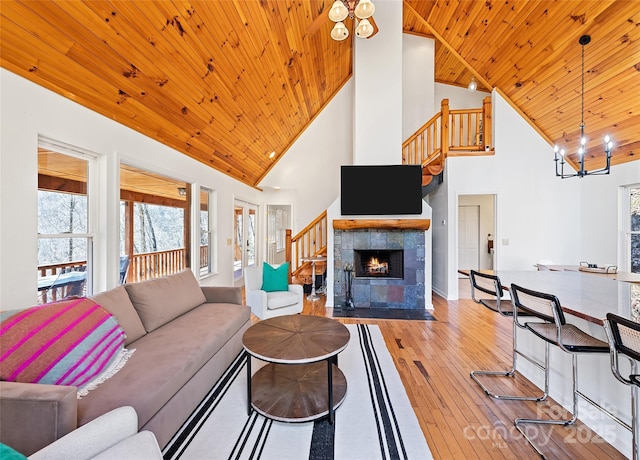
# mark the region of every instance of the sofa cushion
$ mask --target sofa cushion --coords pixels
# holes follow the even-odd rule
[[[124,285],[134,306],[147,332],[151,332],[181,315],[206,302],[206,299],[192,271],[188,269],[173,275],[141,282]]]
[[[96,295],[91,298],[116,317],[116,320],[126,333],[125,346],[145,335],[146,333],[144,326],[127,293],[123,285],[118,287]]]
[[[298,296],[296,293],[289,291],[279,291],[275,292],[271,292],[267,293],[267,308],[271,310],[290,306],[298,303]]]
[[[125,405],[134,406],[138,415],[140,427],[144,426],[166,403],[226,342],[250,320],[250,307],[235,304],[217,303],[205,303],[146,335],[131,345],[136,350],[125,367],[116,375],[86,397],[78,401],[78,421],[81,425],[112,409]]]
[[[78,394],[82,395],[119,370],[125,364],[129,354],[124,348],[124,332],[112,315],[92,300],[87,298],[77,298],[29,308],[7,318],[0,323],[0,349],[2,353],[0,360],[0,380],[12,382],[37,383],[73,386],[78,387]]]

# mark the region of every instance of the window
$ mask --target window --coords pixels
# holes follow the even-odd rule
[[[200,269],[200,275],[205,276],[214,272],[213,263],[213,257],[214,239],[212,231],[213,221],[212,203],[214,202],[214,192],[207,188],[201,186],[200,193],[200,214],[199,218],[200,226],[200,249],[199,253]]]
[[[120,249],[121,261],[126,260],[128,264],[124,280],[121,267],[121,280],[129,282],[136,282],[172,274],[190,266],[187,255],[189,228],[188,222],[189,190],[188,184],[165,176],[121,163],[120,172],[121,220]]]
[[[88,178],[90,169],[94,163],[95,157],[84,153],[41,141],[38,153],[38,302],[43,303],[62,299],[67,297],[88,295],[92,293],[91,281],[93,236],[89,214]]]
[[[626,188],[625,222],[626,245],[625,252],[627,259],[626,263],[629,271],[635,273],[640,273],[640,183],[636,185]]]

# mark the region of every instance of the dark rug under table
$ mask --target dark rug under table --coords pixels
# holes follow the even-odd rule
[[[437,320],[429,312],[423,309],[382,308],[363,308],[357,307],[353,308],[347,307],[334,307],[333,312],[333,317],[359,318],[376,319],[392,319],[415,320]]]

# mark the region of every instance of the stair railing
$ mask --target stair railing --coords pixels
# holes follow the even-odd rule
[[[327,212],[325,211],[297,234],[292,237],[292,230],[286,229],[285,260],[290,261],[290,279],[311,266],[311,263],[302,261],[303,258],[321,255],[326,255],[327,249]]]

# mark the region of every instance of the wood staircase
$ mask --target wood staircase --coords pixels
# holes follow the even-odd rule
[[[423,167],[422,182],[423,188],[431,183],[434,177],[444,172],[445,160],[449,156],[493,155],[491,112],[491,97],[485,97],[482,108],[450,110],[448,98],[441,101],[441,111],[436,114],[402,144],[402,164],[419,164]],[[286,229],[285,260],[290,262],[290,282],[308,284],[313,282],[311,274],[311,263],[302,261],[305,257],[327,256],[327,238],[328,224],[326,211],[325,211],[293,237],[290,229]],[[316,274],[325,273],[326,263],[316,263]]]

